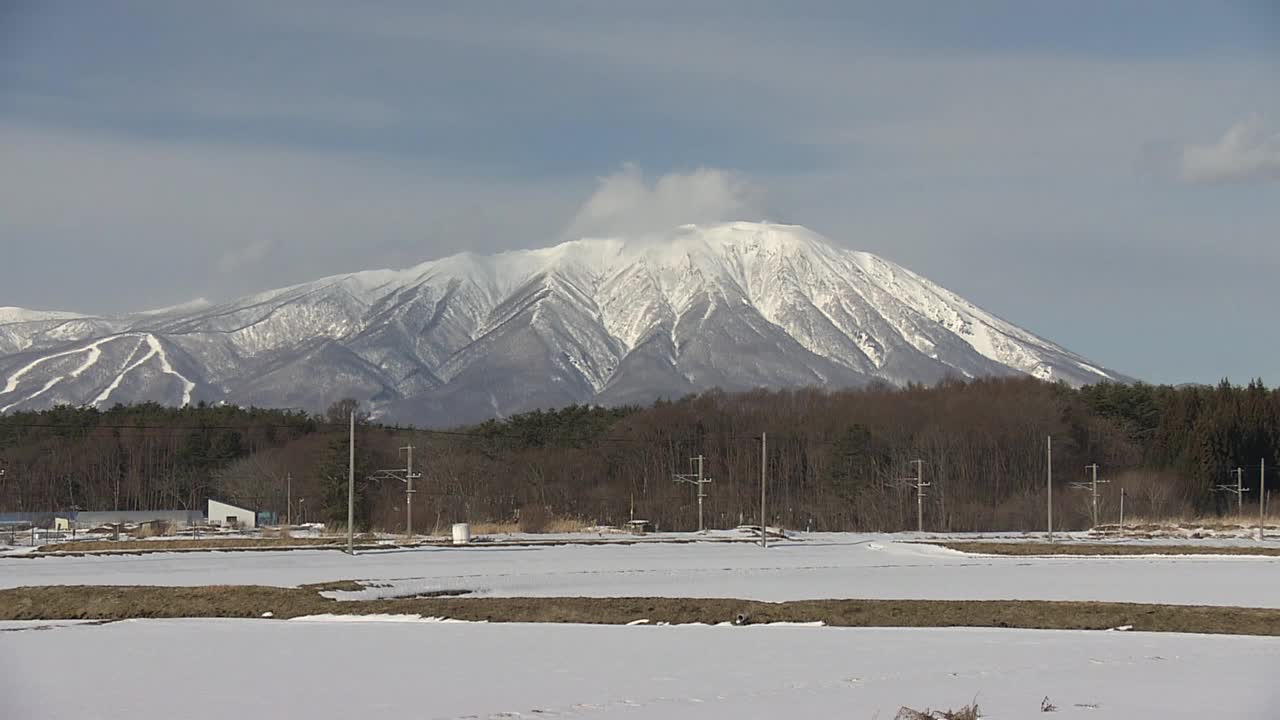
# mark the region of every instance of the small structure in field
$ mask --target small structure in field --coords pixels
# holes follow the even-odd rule
[[[644,535],[650,532],[656,531],[656,525],[651,521],[640,519],[631,519],[624,525],[630,533],[636,535]]]
[[[253,529],[257,527],[258,514],[253,510],[210,499],[208,503],[207,519],[210,524],[234,529]]]
[[[68,514],[75,527],[82,530],[119,525],[131,526],[163,521],[180,528],[203,524],[204,516],[200,510],[151,510],[147,511],[84,511]]]

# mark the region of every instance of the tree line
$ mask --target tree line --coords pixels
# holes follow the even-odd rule
[[[405,469],[407,446],[413,446],[417,478],[413,512],[418,531],[439,529],[454,521],[535,522],[535,518],[564,517],[609,525],[642,518],[666,529],[696,528],[696,490],[671,479],[700,454],[710,483],[704,505],[708,527],[758,522],[763,432],[770,523],[819,530],[894,530],[915,527],[917,501],[910,481],[919,466],[926,482],[925,525],[936,530],[1042,529],[1046,502],[1047,438],[1052,435],[1056,525],[1080,528],[1090,523],[1090,495],[1070,486],[1087,478],[1085,466],[1097,462],[1104,484],[1100,515],[1113,521],[1123,486],[1127,513],[1155,518],[1214,514],[1234,510],[1235,498],[1213,489],[1242,467],[1247,495],[1256,509],[1261,463],[1275,469],[1280,441],[1280,393],[1261,384],[1182,387],[1104,384],[1077,389],[1027,378],[1003,378],[898,388],[882,385],[843,391],[710,392],[641,407],[575,407],[530,413],[446,431],[394,427],[373,421],[350,400],[335,403],[325,414],[224,406],[167,407],[145,404],[98,410],[65,407],[0,416],[0,511],[200,509],[209,496],[311,521],[345,524],[348,468],[347,419],[356,411],[357,524],[363,528],[404,529],[404,483],[378,470]]]

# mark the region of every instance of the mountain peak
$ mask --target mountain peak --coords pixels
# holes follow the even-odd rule
[[[0,306],[0,324],[53,320],[73,319],[84,316],[73,312],[36,310],[11,306]]]
[[[717,387],[728,390],[796,386],[848,387],[879,379],[899,384],[962,377],[1022,374],[1076,384],[1124,378],[991,314],[904,268],[870,254],[842,248],[801,225],[740,221],[676,227],[662,233],[573,239],[550,247],[483,256],[466,252],[401,270],[378,270],[335,276],[210,307],[201,303],[109,319],[0,309],[0,408],[22,410],[57,404],[93,404],[102,398],[180,403],[186,399],[321,409],[336,398],[354,396],[392,420],[449,424],[562,404],[642,402]],[[17,322],[4,319],[56,319],[61,322]]]
[[[710,224],[685,224],[660,233],[649,233],[615,239],[627,246],[648,250],[658,247],[681,251],[709,248],[717,250],[733,249],[744,250],[811,249],[815,247],[831,247],[830,241],[802,226],[773,223],[765,221],[732,221]]]

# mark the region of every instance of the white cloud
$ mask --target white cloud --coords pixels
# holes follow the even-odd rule
[[[1217,143],[1206,145],[1189,145],[1182,149],[1177,177],[1184,182],[1198,184],[1280,181],[1280,131],[1268,130],[1261,115],[1255,114],[1232,126]]]
[[[565,232],[566,237],[633,235],[664,231],[683,224],[760,218],[762,191],[736,173],[716,168],[700,168],[688,173],[673,172],[659,177],[651,186],[637,166],[626,163],[618,173],[599,179],[598,188],[576,213]]]

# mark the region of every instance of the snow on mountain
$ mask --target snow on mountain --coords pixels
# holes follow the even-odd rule
[[[83,317],[75,313],[55,311],[32,310],[9,306],[0,306],[0,325],[18,323],[33,322],[47,320],[60,320]]]
[[[400,270],[379,270],[334,276],[217,305],[201,301],[156,311],[106,318],[0,308],[0,412],[46,407],[56,403],[100,405],[144,399],[176,404],[205,400],[318,409],[348,394],[369,403],[384,417],[427,423],[463,422],[562,404],[642,402],[717,387],[727,390],[795,386],[849,387],[879,379],[899,384],[962,377],[1025,374],[1075,385],[1125,378],[996,317],[911,271],[871,254],[843,249],[801,226],[735,222],[705,226],[682,226],[660,236],[578,239],[548,248],[481,256],[465,253]]]

